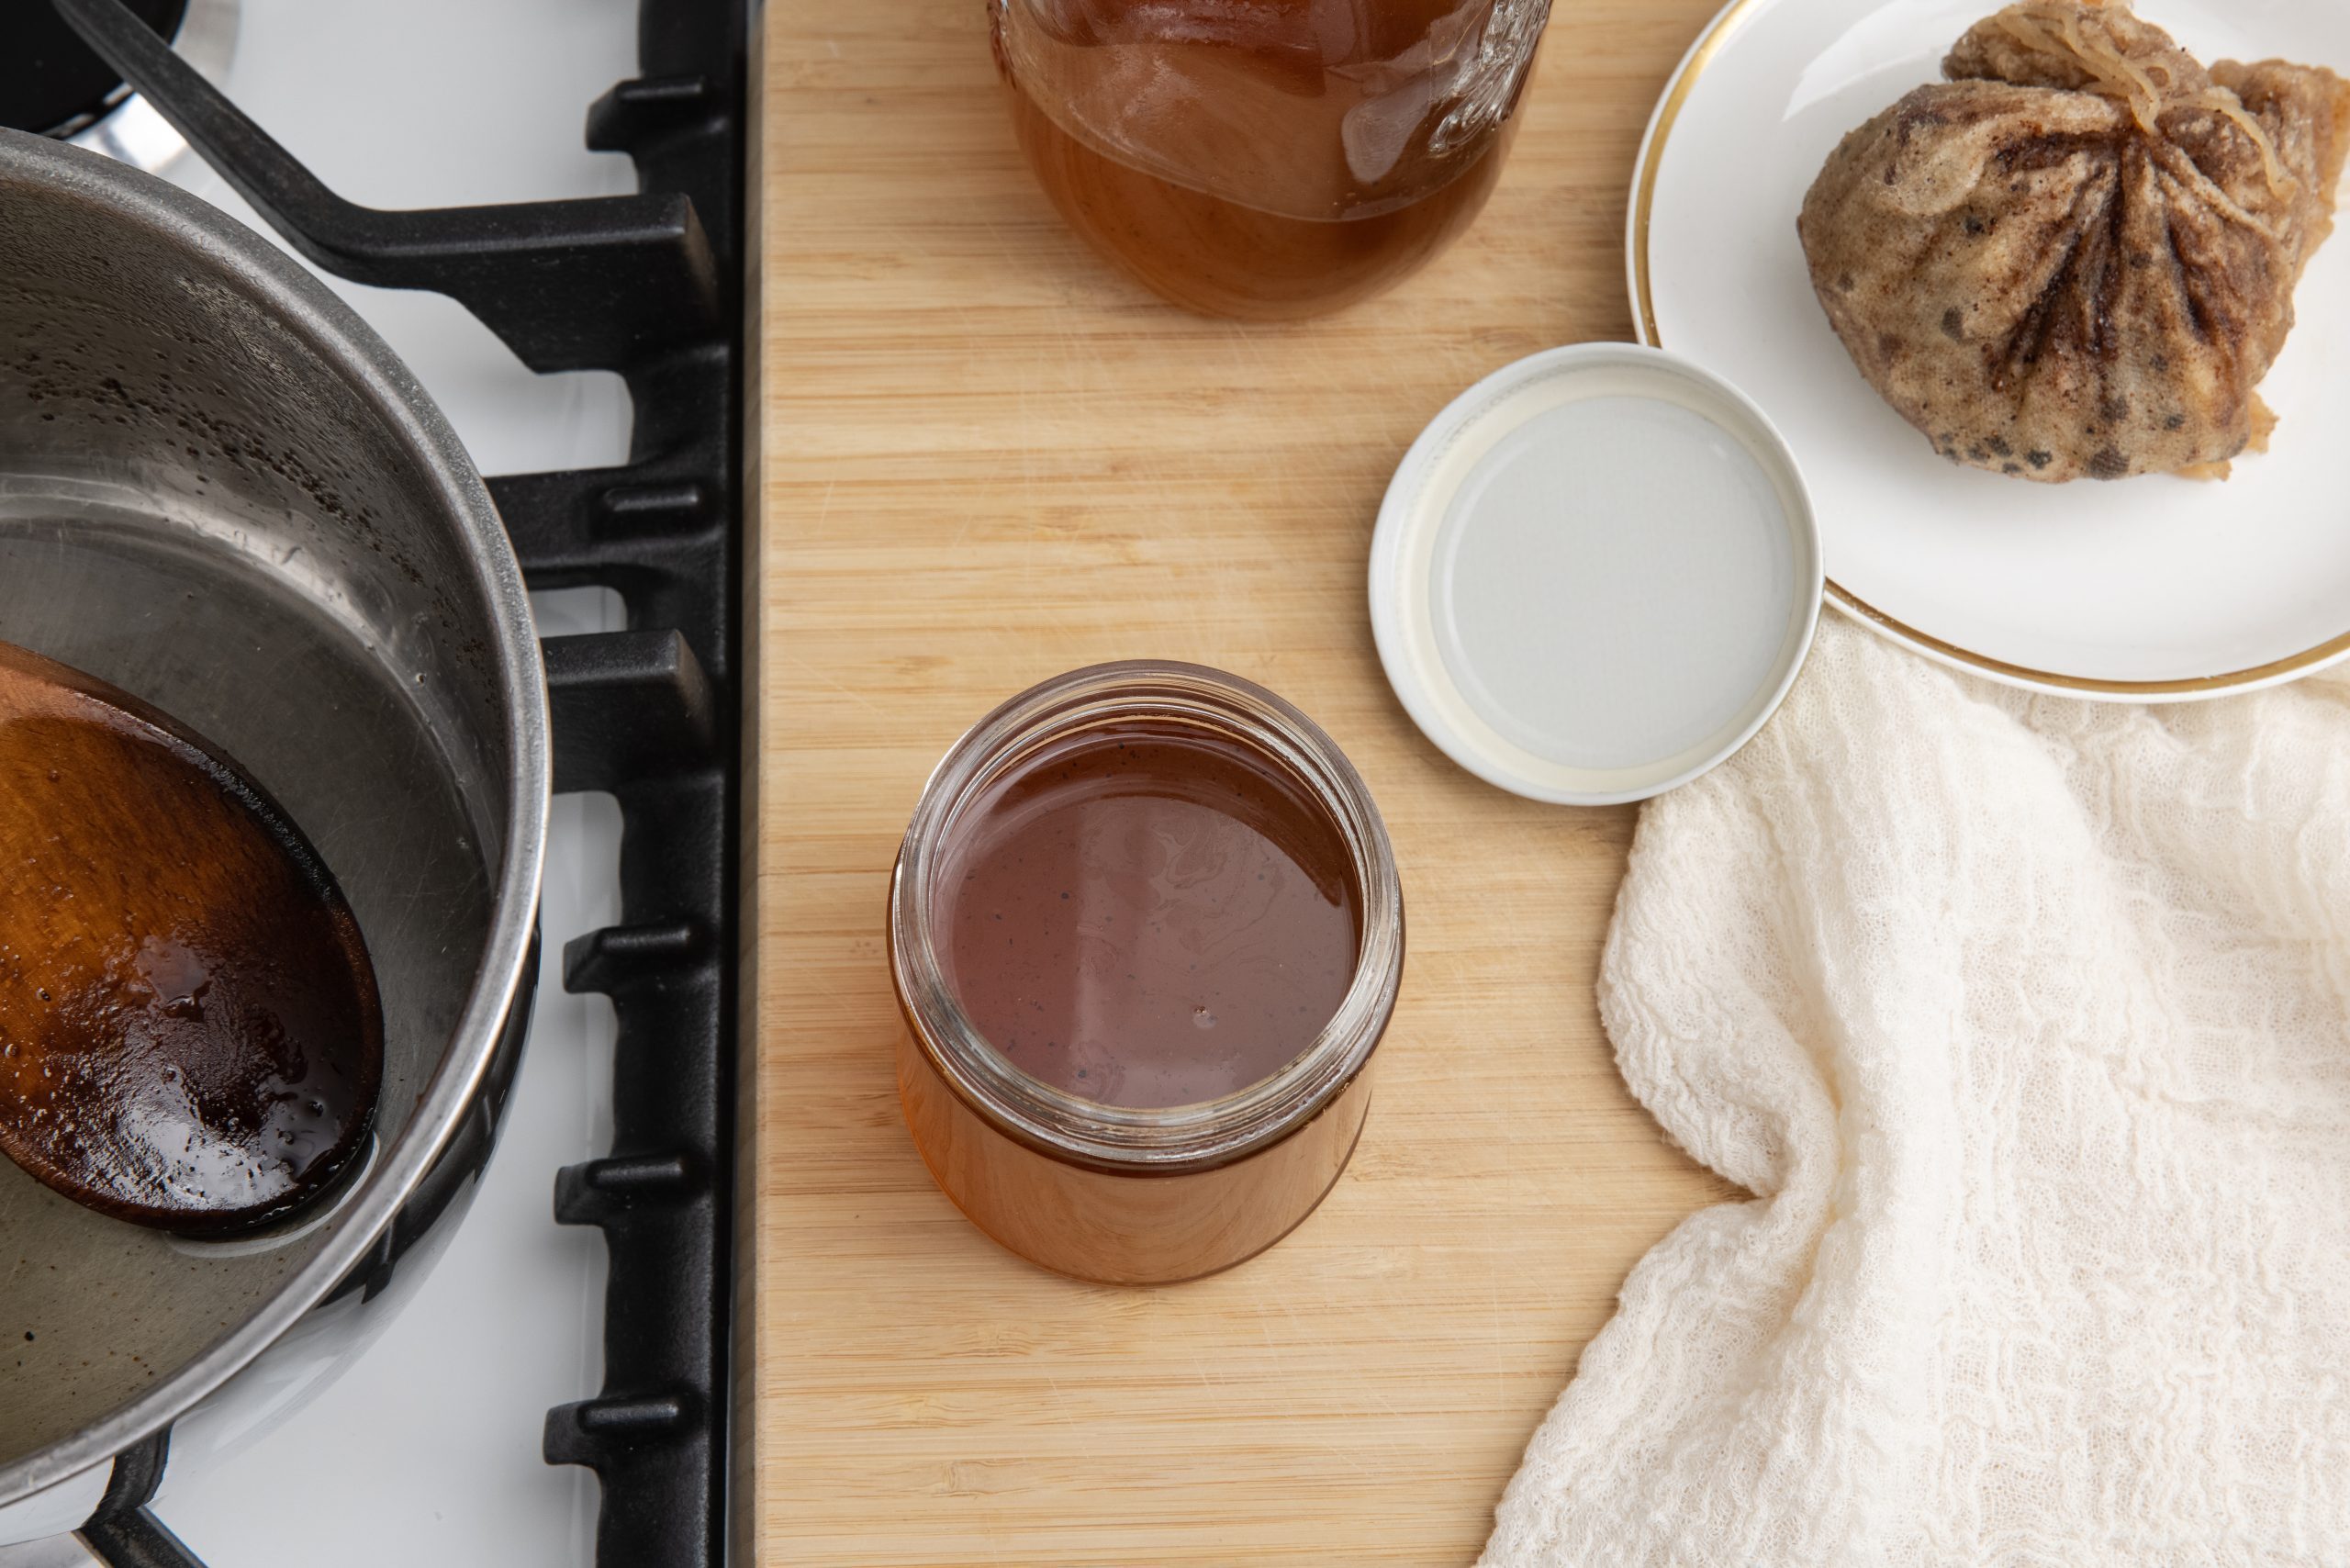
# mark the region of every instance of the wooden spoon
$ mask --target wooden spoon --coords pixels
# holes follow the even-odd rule
[[[49,1187],[121,1219],[185,1233],[220,1233],[276,1220],[331,1182],[365,1144],[383,1072],[382,1018],[373,970],[356,922],[326,866],[273,800],[198,736],[126,692],[17,646],[0,642],[0,1148]]]

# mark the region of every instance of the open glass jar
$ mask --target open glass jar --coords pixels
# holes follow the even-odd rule
[[[899,1090],[911,1131],[935,1181],[977,1225],[1014,1252],[1070,1275],[1110,1282],[1176,1282],[1229,1267],[1272,1245],[1312,1212],[1346,1166],[1369,1106],[1369,1064],[1395,1005],[1404,961],[1404,908],[1392,847],[1367,787],[1330,738],[1296,709],[1253,683],[1190,665],[1129,662],[1076,671],[1014,698],[964,735],[934,773],[911,823],[893,877],[889,927],[892,976],[908,1026],[899,1047]]]

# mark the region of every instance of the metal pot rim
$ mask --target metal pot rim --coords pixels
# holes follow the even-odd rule
[[[285,252],[214,207],[166,182],[49,139],[0,129],[0,185],[29,181],[106,207],[227,266],[323,358],[338,365],[431,477],[474,565],[494,623],[497,673],[508,719],[511,807],[483,954],[462,1014],[422,1100],[391,1148],[339,1217],[335,1234],[250,1317],[140,1396],[65,1438],[0,1468],[0,1507],[105,1463],[165,1428],[241,1370],[321,1300],[374,1245],[454,1133],[476,1095],[520,986],[534,930],[552,785],[550,731],[542,660],[522,575],[485,485],[446,419],[392,351],[350,308]]]

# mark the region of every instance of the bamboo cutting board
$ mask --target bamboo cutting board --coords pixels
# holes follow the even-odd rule
[[[1366,619],[1366,549],[1382,491],[1411,438],[1457,392],[1503,363],[1563,342],[1629,336],[1621,245],[1628,178],[1648,110],[1711,0],[1561,0],[1501,189],[1466,240],[1401,291],[1320,324],[1240,328],[1183,316],[1105,270],[1062,229],[1021,165],[991,70],[981,0],[770,5],[764,19],[761,438],[755,1110],[745,1127],[749,1304],[742,1478],[759,1562],[780,1564],[1467,1564],[1519,1454],[1638,1256],[1694,1208],[1738,1195],[1670,1148],[1621,1086],[1595,1011],[1594,977],[1635,816],[1540,807],[1496,792],[1448,764],[1411,726],[1381,676]],[[892,1085],[895,1014],[881,944],[887,871],[927,771],[961,730],[1005,695],[1070,666],[1139,655],[1203,661],[1267,683],[1315,714],[1358,763],[1386,812],[1404,877],[1413,952],[1360,1152],[1323,1209],[1280,1248],[1220,1278],[1157,1291],[1088,1287],[1042,1272],[995,1249],[934,1189],[902,1127]]]

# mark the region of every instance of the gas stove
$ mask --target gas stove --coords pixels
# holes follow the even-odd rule
[[[733,856],[739,775],[733,725],[739,560],[740,197],[744,1],[595,0],[138,0],[130,8],[336,196],[386,213],[657,194],[688,197],[717,281],[703,325],[680,330],[658,305],[617,330],[594,287],[471,276],[463,213],[390,221],[386,288],[316,269],[407,362],[487,476],[532,586],[555,706],[557,786],[542,913],[542,972],[527,1048],[466,1218],[404,1313],[320,1393],[296,1380],[243,1399],[201,1439],[225,1455],[196,1473],[164,1464],[150,1495],[109,1500],[210,1568],[275,1562],[712,1568],[723,1561],[733,986]],[[267,217],[35,0],[6,0],[19,47],[0,59],[0,118],[151,169],[263,233],[317,218],[285,184],[259,191]],[[524,244],[554,239],[583,252],[646,215],[604,208],[531,207]],[[71,1537],[0,1551],[0,1568],[105,1560]],[[259,159],[238,142],[225,160],[249,191]],[[657,257],[640,274],[648,295],[666,286]],[[415,256],[440,244],[442,272]]]

